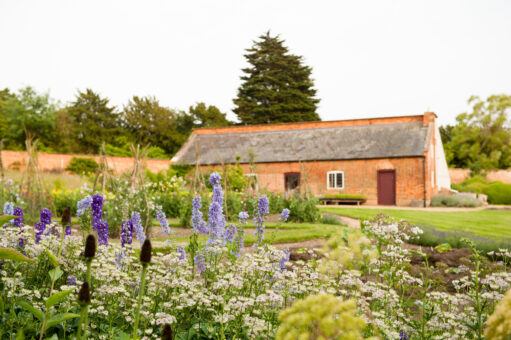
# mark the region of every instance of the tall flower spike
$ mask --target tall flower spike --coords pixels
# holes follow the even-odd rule
[[[95,237],[91,234],[89,234],[86,239],[84,255],[85,258],[89,260],[93,260],[91,259],[95,256],[96,250],[96,241]]]
[[[144,266],[150,263],[151,262],[152,252],[152,248],[151,243],[149,239],[146,239],[143,244],[141,249],[140,256],[140,260]]]

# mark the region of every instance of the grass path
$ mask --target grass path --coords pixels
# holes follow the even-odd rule
[[[455,211],[456,212],[440,211],[404,210],[394,209],[376,209],[356,208],[334,207],[320,207],[321,212],[331,213],[363,220],[369,220],[379,213],[383,213],[399,220],[403,219],[418,225],[427,225],[443,231],[456,230],[461,230],[470,232],[477,235],[493,238],[506,238],[511,239],[511,211],[495,210]]]

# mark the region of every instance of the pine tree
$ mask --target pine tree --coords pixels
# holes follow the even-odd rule
[[[251,66],[241,70],[246,74],[241,77],[243,82],[238,91],[238,96],[233,101],[236,106],[234,111],[243,124],[260,124],[286,122],[315,121],[321,119],[315,111],[320,100],[315,98],[316,92],[311,75],[312,69],[302,63],[302,57],[290,54],[288,48],[283,45],[284,41],[279,39],[279,35],[273,38],[268,31],[266,35],[262,35],[247,52],[245,57]]]

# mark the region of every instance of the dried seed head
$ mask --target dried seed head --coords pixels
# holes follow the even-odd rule
[[[173,333],[172,328],[170,324],[165,324],[165,325],[162,332],[162,340],[172,340],[173,338]]]
[[[147,264],[151,262],[152,250],[152,248],[151,243],[149,239],[146,239],[143,244],[141,250],[140,256],[140,260],[143,264]]]
[[[91,259],[95,256],[96,248],[96,240],[94,236],[95,235],[89,234],[86,239],[85,247],[84,256],[86,259]]]
[[[90,302],[90,292],[89,285],[87,281],[84,281],[78,294],[78,300],[80,304],[89,304]]]
[[[71,208],[69,205],[63,212],[61,222],[62,222],[62,226],[66,226],[70,225],[71,221]]]

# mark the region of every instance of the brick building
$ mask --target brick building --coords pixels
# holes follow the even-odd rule
[[[203,168],[213,168],[239,161],[246,175],[255,177],[259,187],[275,192],[294,190],[300,185],[305,186],[316,195],[331,193],[364,194],[368,204],[411,206],[421,206],[428,205],[432,196],[441,188],[450,188],[450,179],[439,131],[435,121],[436,115],[430,111],[422,115],[335,121],[293,123],[196,129],[172,160],[176,163],[193,164],[198,160]],[[250,173],[249,154],[255,155],[256,173]]]

